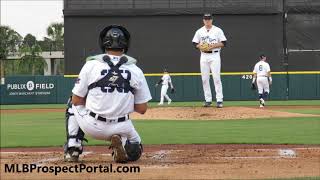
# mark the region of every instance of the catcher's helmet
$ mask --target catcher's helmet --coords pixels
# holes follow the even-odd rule
[[[117,25],[111,25],[106,27],[100,32],[99,39],[99,45],[103,53],[104,53],[106,49],[122,50],[126,53],[129,47],[130,37],[130,35],[128,31],[124,27]]]

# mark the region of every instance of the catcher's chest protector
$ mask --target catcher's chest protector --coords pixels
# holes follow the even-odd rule
[[[102,92],[107,92],[112,93],[115,89],[119,92],[122,93],[128,93],[129,91],[133,94],[134,93],[133,89],[130,85],[131,75],[130,71],[126,70],[119,70],[120,66],[127,62],[128,60],[125,56],[121,57],[119,62],[115,65],[111,62],[110,57],[107,55],[103,57],[103,60],[109,65],[110,69],[102,71],[101,74],[102,75],[106,74],[103,78],[94,83],[90,84],[88,88],[90,90],[96,87],[100,87]],[[127,74],[127,78],[122,77],[122,73],[123,73]]]

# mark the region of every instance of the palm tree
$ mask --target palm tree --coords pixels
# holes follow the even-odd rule
[[[36,39],[33,35],[29,34],[27,34],[24,38],[23,43],[21,49],[20,47],[21,60],[19,64],[19,68],[23,69],[27,69],[30,72],[31,69],[31,74],[34,75],[37,73],[35,72],[43,74],[43,69],[48,67],[43,57],[40,56],[41,51],[42,52],[41,48]]]
[[[48,38],[46,38],[43,40],[50,43],[50,51],[63,51],[64,49],[64,24],[62,23],[53,23],[47,28],[47,32]],[[63,59],[61,60],[55,60],[55,68],[57,68],[55,72],[59,74],[64,71],[64,61]]]
[[[64,47],[64,24],[62,23],[52,23],[47,29],[47,34],[52,43],[52,50],[55,51],[63,51]]]
[[[4,64],[4,60],[6,60],[9,53],[14,53],[18,51],[19,43],[20,43],[22,38],[18,33],[7,26],[0,26],[0,61],[1,77],[4,77],[4,73],[5,68]]]

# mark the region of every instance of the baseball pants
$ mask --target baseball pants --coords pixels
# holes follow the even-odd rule
[[[269,84],[268,77],[257,77],[257,84],[258,92],[259,94],[263,94],[264,92],[268,92],[268,94],[270,90],[269,89]]]
[[[167,101],[171,100],[169,96],[167,95],[168,85],[162,85],[161,90],[160,104],[161,103],[165,102],[164,101],[164,97]]]
[[[203,88],[206,103],[207,102],[212,102],[212,96],[210,84],[210,71],[211,71],[214,83],[216,95],[216,101],[218,102],[222,102],[223,100],[223,92],[220,74],[221,72],[221,65],[220,52],[216,53],[210,54],[201,54],[200,63],[200,67],[202,80]]]
[[[141,142],[141,139],[134,127],[131,120],[129,119],[123,122],[105,122],[97,120],[93,117],[89,115],[89,111],[83,106],[76,106],[72,105],[72,109],[69,109],[69,112],[74,113],[74,116],[69,116],[68,131],[69,135],[77,135],[79,127],[82,129],[85,134],[90,136],[94,138],[94,139],[110,141],[112,135],[120,135],[122,139],[123,147],[128,139],[131,142]],[[68,144],[69,147],[80,147],[82,143],[74,139],[69,139]]]

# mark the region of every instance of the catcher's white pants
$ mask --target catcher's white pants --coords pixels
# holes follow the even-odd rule
[[[258,92],[259,94],[263,94],[264,92],[268,92],[269,94],[269,84],[268,77],[257,77],[257,84]]]
[[[70,113],[74,113],[74,116],[69,116],[68,127],[68,131],[69,135],[76,135],[80,126],[81,130],[82,129],[85,134],[90,136],[94,138],[94,139],[110,141],[112,135],[121,135],[123,146],[127,139],[131,142],[141,142],[141,139],[134,127],[131,120],[127,120],[123,122],[115,122],[113,123],[100,121],[89,115],[89,111],[83,106],[74,106],[73,104],[72,109],[68,109]],[[68,140],[68,147],[80,147],[82,142],[77,141],[73,138]]]
[[[161,105],[164,101],[164,97],[167,101],[170,101],[171,100],[169,96],[167,95],[167,91],[169,86],[167,85],[162,85],[161,89],[160,100]]]
[[[206,102],[210,102],[212,101],[212,97],[210,85],[210,71],[211,71],[214,83],[216,95],[216,101],[218,102],[222,102],[223,100],[223,93],[221,79],[220,75],[221,69],[221,65],[220,52],[216,52],[218,53],[211,53],[209,54],[201,53],[200,62],[200,67],[202,80],[203,88],[205,99]]]

